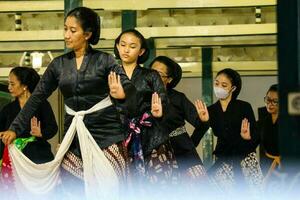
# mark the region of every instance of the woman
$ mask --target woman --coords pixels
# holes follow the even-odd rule
[[[214,166],[209,171],[209,173],[212,177],[223,190],[234,193],[240,189],[245,189],[244,187],[249,184],[253,186],[260,186],[262,179],[261,171],[256,158],[255,150],[258,144],[258,136],[255,127],[255,117],[251,105],[247,102],[237,99],[242,87],[241,77],[234,69],[226,68],[217,73],[214,83],[214,92],[218,100],[218,101],[207,108],[200,100],[196,100],[196,107],[199,117],[203,121],[208,121],[211,128],[214,134],[217,138],[217,143],[214,152],[216,159]],[[192,139],[195,145],[197,146],[206,130],[201,133],[198,132],[192,135]],[[258,193],[260,191],[255,189]]]
[[[64,37],[66,45],[71,51],[54,59],[49,65],[38,85],[25,106],[11,125],[8,131],[1,133],[2,141],[6,144],[10,143],[24,131],[26,123],[32,116],[38,106],[58,87],[63,95],[66,108],[66,114],[64,119],[65,135],[71,138],[75,128],[78,135],[73,140],[62,162],[62,170],[64,186],[75,186],[68,191],[75,198],[83,198],[82,194],[84,188],[88,198],[103,198],[114,195],[118,195],[117,187],[116,183],[122,183],[127,177],[128,171],[126,157],[126,148],[121,144],[124,139],[124,134],[116,107],[112,105],[110,100],[109,95],[116,101],[125,99],[135,103],[135,98],[130,99],[130,97],[135,97],[135,88],[130,82],[120,66],[117,65],[112,55],[94,49],[90,46],[98,43],[100,34],[100,19],[96,12],[86,7],[77,7],[69,12],[65,18],[64,31]],[[91,145],[96,145],[94,149],[96,153],[89,152]],[[101,154],[101,163],[95,164],[96,159],[100,159]],[[101,169],[108,171],[109,175],[105,174]],[[135,109],[128,102],[129,108]],[[64,154],[64,152],[59,150],[58,154]],[[101,184],[101,188],[98,188],[97,184]],[[83,167],[89,167],[85,171]],[[115,188],[114,193],[110,190]],[[63,140],[60,150],[64,143]]]
[[[264,99],[266,107],[268,113],[265,118],[258,122],[260,133],[260,162],[266,179],[268,179],[272,172],[274,170],[280,167],[280,157],[278,143],[278,113],[279,109],[278,92],[278,88],[277,84],[273,84],[268,90]]]
[[[182,71],[180,66],[175,62],[171,59],[165,56],[158,56],[151,62],[150,67],[158,72],[160,75],[164,85],[167,91],[167,95],[169,100],[169,104],[165,119],[163,123],[163,127],[167,129],[175,156],[179,166],[179,169],[183,175],[187,180],[195,180],[203,178],[205,175],[205,169],[192,141],[185,128],[185,120],[195,127],[194,132],[201,131],[204,127],[201,123],[198,117],[198,114],[193,103],[191,103],[183,93],[179,92],[174,89],[181,79],[182,75]]]
[[[51,151],[51,145],[46,141],[52,138],[56,133],[58,128],[55,119],[54,114],[48,101],[46,100],[40,104],[33,117],[27,122],[28,124],[26,128],[23,133],[18,136],[18,138],[28,138],[32,136],[35,137],[34,141],[29,142],[24,148],[23,151],[24,154],[35,163],[42,163],[47,162],[53,159],[54,157]],[[10,71],[9,78],[9,84],[8,88],[11,95],[15,100],[7,105],[1,110],[0,115],[0,131],[7,130],[13,121],[20,111],[24,106],[31,95],[40,78],[36,71],[32,68],[20,67],[15,67]]]
[[[40,105],[35,112],[33,117],[27,121],[27,126],[24,130],[18,137],[15,142],[18,147],[24,154],[28,158],[35,163],[44,163],[54,159],[54,157],[51,151],[51,145],[46,141],[56,134],[58,128],[55,119],[54,114],[48,101],[44,100]],[[20,111],[24,106],[31,95],[40,78],[36,71],[32,68],[20,67],[14,67],[9,74],[8,89],[11,95],[15,100],[3,107],[0,113],[0,131],[4,131],[8,129],[11,124]],[[4,154],[0,154],[1,160],[3,155],[3,161],[1,164],[2,168],[1,172],[2,176],[0,178],[3,185],[0,187],[6,190],[5,194],[7,198],[15,198],[13,195],[13,182],[7,174],[11,174],[11,162],[9,158],[7,145],[6,147],[5,145]]]
[[[130,147],[137,176],[146,176],[147,180],[158,185],[162,184],[165,185],[170,182],[175,180],[173,176],[174,174],[174,165],[176,165],[173,155],[168,142],[168,135],[162,128],[161,123],[166,105],[166,94],[164,86],[159,75],[156,71],[141,67],[140,64],[144,63],[147,59],[149,54],[149,50],[145,39],[141,33],[134,29],[130,29],[122,32],[115,41],[115,46],[114,50],[116,57],[120,59],[123,69],[130,80],[135,86],[137,90],[137,96],[136,100],[137,112],[132,116],[128,116],[126,105],[122,109],[125,116],[125,123],[129,124],[129,136],[125,142]]]

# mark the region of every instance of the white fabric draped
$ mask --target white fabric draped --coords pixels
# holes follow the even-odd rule
[[[13,145],[8,146],[11,159],[13,171],[13,174],[15,178],[17,192],[21,195],[28,194],[43,194],[52,190],[60,181],[60,166],[65,154],[68,150],[77,131],[82,157],[84,173],[85,191],[87,199],[118,199],[119,191],[119,183],[118,178],[114,170],[109,161],[105,156],[103,152],[99,147],[86,127],[83,121],[85,115],[89,114],[109,106],[113,104],[108,96],[88,110],[75,112],[70,108],[66,106],[66,112],[70,115],[74,116],[71,124],[65,135],[65,136],[53,161],[41,164],[35,164]]]

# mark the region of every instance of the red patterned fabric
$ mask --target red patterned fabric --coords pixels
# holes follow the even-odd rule
[[[9,155],[8,146],[5,146],[3,154],[1,172],[1,187],[5,194],[6,199],[15,199],[14,194],[16,194],[15,188],[14,185],[14,180],[12,172],[11,161]]]

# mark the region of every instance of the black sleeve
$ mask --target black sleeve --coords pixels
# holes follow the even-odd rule
[[[24,133],[24,131],[30,129],[30,119],[32,118],[42,102],[46,100],[58,86],[58,77],[57,73],[55,69],[56,61],[58,60],[54,59],[49,65],[46,70],[41,79],[37,85],[34,91],[28,100],[23,108],[19,113],[15,119],[10,126],[9,129],[10,130],[14,131],[17,135],[17,137]]]
[[[197,146],[200,142],[202,138],[208,129],[209,127],[209,123],[207,122],[201,122],[201,120],[200,120],[196,109],[193,103],[183,94],[181,100],[182,98],[182,100],[181,104],[184,111],[185,116],[185,120],[189,122],[195,128],[192,134],[191,138],[195,146]]]
[[[53,111],[48,101],[45,101],[42,105],[40,111],[41,111],[40,118],[41,128],[42,138],[46,140],[51,139],[57,132],[58,128]]]
[[[134,115],[137,111],[137,106],[136,108],[137,103],[136,98],[137,95],[136,94],[137,92],[135,87],[128,78],[125,72],[120,65],[117,64],[116,61],[112,55],[109,55],[107,60],[108,72],[113,71],[120,75],[120,79],[126,96],[124,100],[122,100],[114,99],[120,103],[125,104],[128,110],[128,113]]]

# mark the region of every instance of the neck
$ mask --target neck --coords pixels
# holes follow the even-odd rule
[[[26,95],[24,94],[19,97],[18,98],[19,103],[21,108],[23,108],[27,101],[30,96],[30,95],[29,91],[27,94],[29,95]]]
[[[274,113],[276,114],[271,114],[273,124],[275,124],[277,120],[278,116],[278,113]]]
[[[133,62],[135,63],[122,63],[124,69],[126,74],[129,78],[130,80],[131,78],[131,77],[135,68],[136,68],[137,64],[138,63]]]
[[[85,47],[83,47],[79,49],[74,50],[76,58],[83,57],[86,51],[87,47],[86,45]]]
[[[225,99],[220,99],[220,103],[222,107],[223,112],[224,111],[226,111],[228,105],[231,100],[231,97],[229,97]]]

